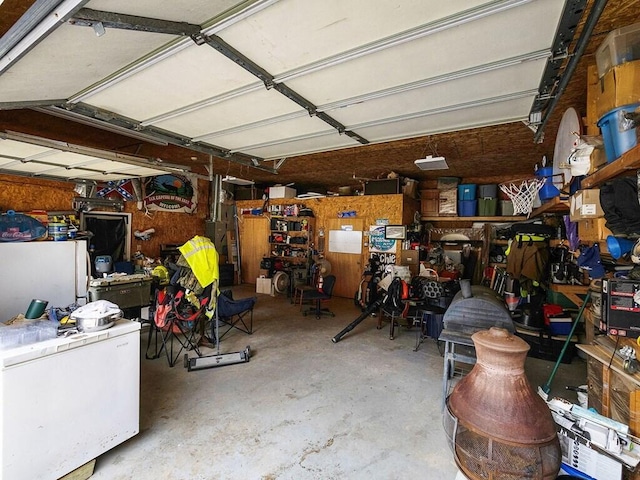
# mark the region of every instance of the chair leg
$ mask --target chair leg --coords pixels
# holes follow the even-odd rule
[[[197,339],[199,320],[195,320],[191,327],[184,327],[180,321],[172,320],[168,325],[166,330],[162,331],[162,342],[161,351],[164,348],[170,368],[175,365],[184,350],[193,350],[200,358],[202,354],[199,348]],[[174,350],[174,340],[178,343]]]
[[[160,329],[157,327],[153,321],[148,323],[150,324],[148,335],[147,346],[145,354],[145,358],[150,360],[160,358],[164,344],[160,345],[160,349],[158,349],[158,335],[161,335]],[[152,355],[149,354],[151,347],[152,337],[156,338],[155,339],[155,345],[154,354]]]

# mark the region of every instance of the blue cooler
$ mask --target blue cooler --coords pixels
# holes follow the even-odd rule
[[[631,123],[623,117],[626,112],[633,112],[636,108],[640,107],[640,103],[626,105],[612,110],[607,113],[599,120],[597,124],[602,133],[607,161],[608,163],[612,162],[618,158],[624,153],[637,145],[638,128],[630,128],[624,123]]]

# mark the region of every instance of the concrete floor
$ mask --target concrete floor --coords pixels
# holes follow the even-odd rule
[[[126,480],[297,479],[387,479],[408,478],[453,480],[458,473],[443,430],[441,409],[443,361],[434,339],[427,339],[415,353],[415,330],[399,329],[394,340],[389,340],[387,321],[381,330],[376,329],[377,319],[367,318],[335,345],[330,339],[359,315],[352,300],[334,298],[329,305],[336,317],[305,316],[283,296],[260,295],[254,312],[254,335],[233,331],[221,341],[220,353],[241,351],[250,344],[252,356],[248,363],[188,372],[180,362],[171,369],[165,358],[145,360],[147,329],[141,334],[141,401],[140,434],[98,458],[92,480]],[[552,393],[575,401],[575,395],[564,386],[586,384],[586,363],[576,356],[570,365],[561,364],[552,384]],[[525,370],[534,388],[547,380],[555,363],[528,358]],[[254,295],[251,286],[235,286],[234,299]]]

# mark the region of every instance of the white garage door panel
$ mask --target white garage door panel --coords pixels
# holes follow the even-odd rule
[[[155,126],[177,132],[193,138],[242,125],[301,111],[301,108],[275,91],[262,88],[254,92],[203,108],[168,120],[155,123]]]
[[[0,172],[62,178],[67,179],[80,179],[106,181],[128,178],[151,176],[166,173],[162,169],[154,167],[148,159],[141,157],[136,157],[95,149],[86,149],[78,146],[27,135],[8,133],[3,133],[0,139]],[[86,153],[76,153],[81,151]]]
[[[455,29],[446,31],[401,45],[390,50],[384,50],[299,77],[286,81],[287,85],[318,104],[330,103],[374,91],[406,84],[432,77],[514,57],[544,49],[546,42],[541,38],[537,40],[526,34],[518,35],[514,31],[513,38],[498,44],[492,44],[490,33],[477,28],[478,21],[466,28],[465,43],[460,43]],[[502,28],[497,24],[485,28]],[[490,18],[478,22],[490,22]],[[487,44],[492,47],[487,51]]]
[[[273,74],[288,71],[343,51],[352,49],[438,19],[487,2],[478,0],[471,1],[459,0],[417,0],[398,2],[391,2],[387,0],[357,0],[353,1],[335,0],[310,1],[306,0],[283,0],[245,21],[225,29],[220,36],[250,58],[258,60],[261,65]]]
[[[277,159],[317,152],[358,146],[358,143],[345,135],[340,135],[336,132],[320,137],[315,137],[302,139],[281,144],[254,148],[246,151],[247,153],[267,159]]]
[[[208,137],[202,140],[209,142],[223,145],[233,150],[243,150],[252,146],[269,142],[274,142],[287,141],[293,138],[312,135],[338,133],[316,117],[309,117],[309,115],[292,120],[264,125],[255,128]]]
[[[6,139],[0,139],[0,162],[4,162],[6,160],[1,156],[10,157],[14,157],[23,159],[50,152],[50,149],[42,146]]]
[[[388,124],[357,128],[358,133],[373,142],[380,142],[420,135],[417,133],[432,134],[450,131],[452,125],[457,125],[456,130],[461,130],[488,125],[494,125],[522,120],[527,118],[533,97],[527,97],[506,102],[502,102],[434,115],[405,120]]]
[[[76,27],[66,24],[61,26],[50,35],[45,42],[42,42],[0,77],[0,102],[7,101],[53,99],[68,98],[84,88],[102,79],[114,71],[124,67],[133,59],[171,40],[172,36],[110,29],[107,34],[97,38],[92,28]]]
[[[257,79],[233,62],[227,59],[206,45],[198,46],[194,44],[181,50],[170,57],[154,64],[118,82],[83,99],[86,103],[116,112],[134,119],[145,120],[216,96],[239,88],[246,85],[255,84]]]
[[[175,0],[163,2],[160,6],[157,0],[93,0],[86,5],[87,8],[145,17],[151,17],[169,20],[180,21],[197,24],[201,23],[203,18],[209,19],[218,14],[231,8],[239,2],[232,0],[197,0],[179,1]]]
[[[201,25],[207,34],[216,34],[255,65],[330,116],[372,143],[501,123],[527,118],[548,57],[541,58],[551,47],[565,0],[321,0],[177,0],[165,3],[154,0],[91,0],[86,8]],[[206,44],[197,46],[190,38],[108,28],[100,38],[92,29],[64,23],[0,75],[0,103],[22,102],[65,99],[129,118],[142,127],[151,126],[206,143],[252,155],[277,158],[359,145],[316,117],[309,117],[304,108],[276,91]],[[530,58],[526,64],[496,67],[515,58]],[[470,105],[465,110],[446,111],[460,105]],[[0,60],[10,65],[9,55]],[[453,79],[459,72],[467,77]]]
[[[434,110],[439,108],[491,98],[537,89],[540,76],[546,60],[539,60],[513,66],[503,69],[441,83],[355,104],[345,108],[332,109],[326,112],[346,125],[352,125],[424,111]]]

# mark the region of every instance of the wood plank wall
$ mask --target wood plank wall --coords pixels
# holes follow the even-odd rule
[[[375,225],[377,219],[387,219],[390,224],[409,224],[413,222],[414,214],[419,208],[418,202],[402,194],[392,194],[388,195],[344,196],[300,200],[292,199],[271,199],[268,204],[275,205],[288,205],[296,203],[304,205],[314,211],[316,230],[314,234],[317,241],[317,233],[320,228],[326,228],[329,219],[337,219],[339,212],[347,211],[356,211],[356,218],[363,220],[364,228]],[[243,220],[246,216],[240,215],[240,242],[244,249],[250,248],[261,240],[252,238],[250,231]],[[359,263],[350,266],[358,272],[345,272],[346,276],[360,278],[363,267],[367,262],[369,255],[368,247],[364,247]],[[244,209],[260,209],[264,205],[264,200],[241,200],[236,202],[239,214]],[[345,291],[349,292],[350,297],[357,288],[357,284],[345,287]],[[253,283],[255,279],[245,277],[244,282]],[[401,246],[398,241],[396,253],[400,253]],[[254,270],[244,266],[243,261],[243,271]],[[263,242],[268,243],[266,235]]]
[[[209,189],[209,182],[198,180],[198,207],[196,213],[192,214],[169,212],[152,212],[148,215],[136,209],[136,202],[125,202],[124,212],[132,213],[132,231],[138,230],[142,231],[153,227],[156,231],[149,241],[139,241],[132,237],[132,251],[134,252],[139,248],[144,255],[153,258],[158,257],[162,244],[174,244],[181,245],[196,235],[203,235],[205,230],[205,221],[208,215]],[[20,212],[35,210],[58,211],[71,211],[73,198],[79,195],[74,190],[75,184],[68,182],[62,182],[9,175],[0,175],[0,211],[5,212],[10,209]]]

